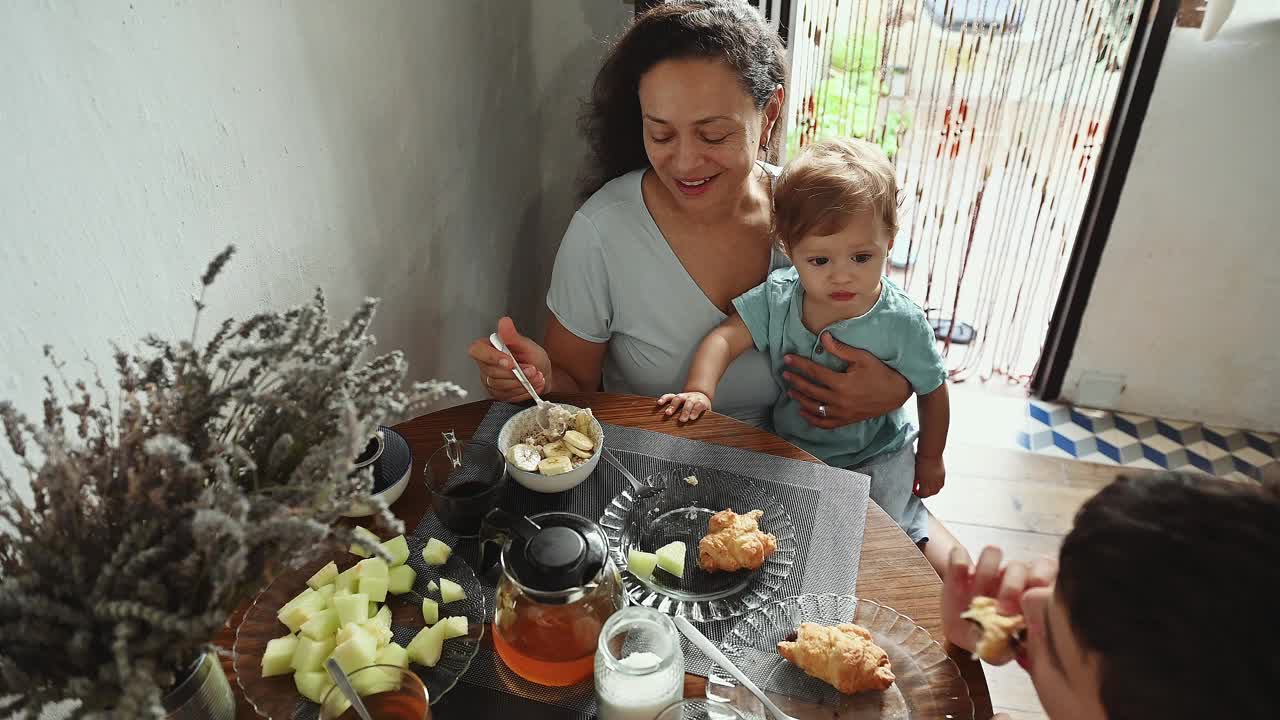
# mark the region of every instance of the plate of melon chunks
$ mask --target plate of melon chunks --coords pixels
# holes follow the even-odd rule
[[[255,599],[237,630],[233,661],[238,682],[255,710],[264,717],[287,718],[313,715],[307,704],[320,704],[334,683],[323,667],[331,656],[349,674],[367,665],[384,664],[410,669],[422,679],[434,704],[465,674],[478,649],[484,630],[485,594],[472,569],[439,539],[397,536],[384,540],[365,528],[355,528],[355,540],[347,553],[336,553],[280,575]],[[378,686],[354,688],[365,695],[378,691]]]

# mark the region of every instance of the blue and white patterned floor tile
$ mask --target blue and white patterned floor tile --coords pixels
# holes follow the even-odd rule
[[[1280,435],[1123,413],[1116,413],[1032,400],[1028,402],[1025,426],[1017,432],[1017,445],[1032,452],[1099,463],[1150,469],[1192,470],[1240,481],[1259,478],[1263,467],[1280,460]]]

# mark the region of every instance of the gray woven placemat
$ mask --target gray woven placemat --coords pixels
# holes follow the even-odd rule
[[[724,471],[754,480],[786,508],[796,529],[799,552],[789,577],[775,595],[779,598],[810,593],[853,594],[864,532],[869,479],[862,475],[813,463],[793,460],[631,428],[604,425],[608,447],[633,474],[641,478],[668,468],[691,466]],[[495,711],[509,708],[527,712],[530,700],[557,708],[555,716],[591,717],[595,711],[594,693],[589,681],[570,688],[547,688],[525,681],[504,667],[487,639],[459,685],[441,702],[473,705],[479,701]],[[568,492],[552,495],[538,494],[510,482],[501,504],[505,508],[525,514],[568,510],[597,521],[608,503],[628,485],[620,473],[601,462],[588,480]],[[429,512],[413,533],[419,538],[436,537],[454,546],[456,553],[477,568],[480,549],[476,541],[456,538]],[[522,407],[495,402],[469,442],[494,444],[501,426]],[[706,676],[713,663],[686,640],[683,644],[687,671]],[[718,644],[738,620],[732,619],[701,624],[698,629]],[[497,577],[480,577],[490,595],[485,605],[491,612]]]

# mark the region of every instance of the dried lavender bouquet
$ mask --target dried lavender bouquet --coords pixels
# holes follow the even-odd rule
[[[115,388],[98,376],[93,382],[69,381],[47,347],[55,372],[48,378],[42,418],[33,421],[5,402],[0,407],[8,442],[29,479],[34,502],[21,498],[14,479],[0,471],[0,685],[0,717],[25,710],[34,718],[47,703],[77,699],[76,717],[163,717],[161,698],[201,654],[232,612],[284,565],[302,563],[327,546],[351,543],[350,533],[332,525],[355,501],[369,504],[370,472],[353,473],[353,462],[378,426],[421,413],[429,404],[464,392],[448,382],[430,381],[402,390],[407,365],[398,351],[362,361],[375,340],[367,333],[377,301],[369,300],[343,326],[331,331],[322,292],[311,302],[283,313],[265,312],[241,322],[225,320],[207,343],[177,342],[147,336],[136,353],[115,349]],[[234,251],[229,247],[209,265],[194,303],[197,328],[205,294]],[[401,526],[385,507],[378,508],[387,526]]]

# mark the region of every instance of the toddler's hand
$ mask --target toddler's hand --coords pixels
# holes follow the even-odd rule
[[[703,393],[694,391],[675,394],[667,394],[658,399],[658,406],[667,406],[665,415],[672,416],[679,412],[678,421],[682,423],[698,419],[703,413],[711,409],[711,399]]]
[[[945,484],[945,468],[942,458],[928,458],[917,456],[915,468],[915,481],[914,494],[921,498],[926,498],[938,494]]]

